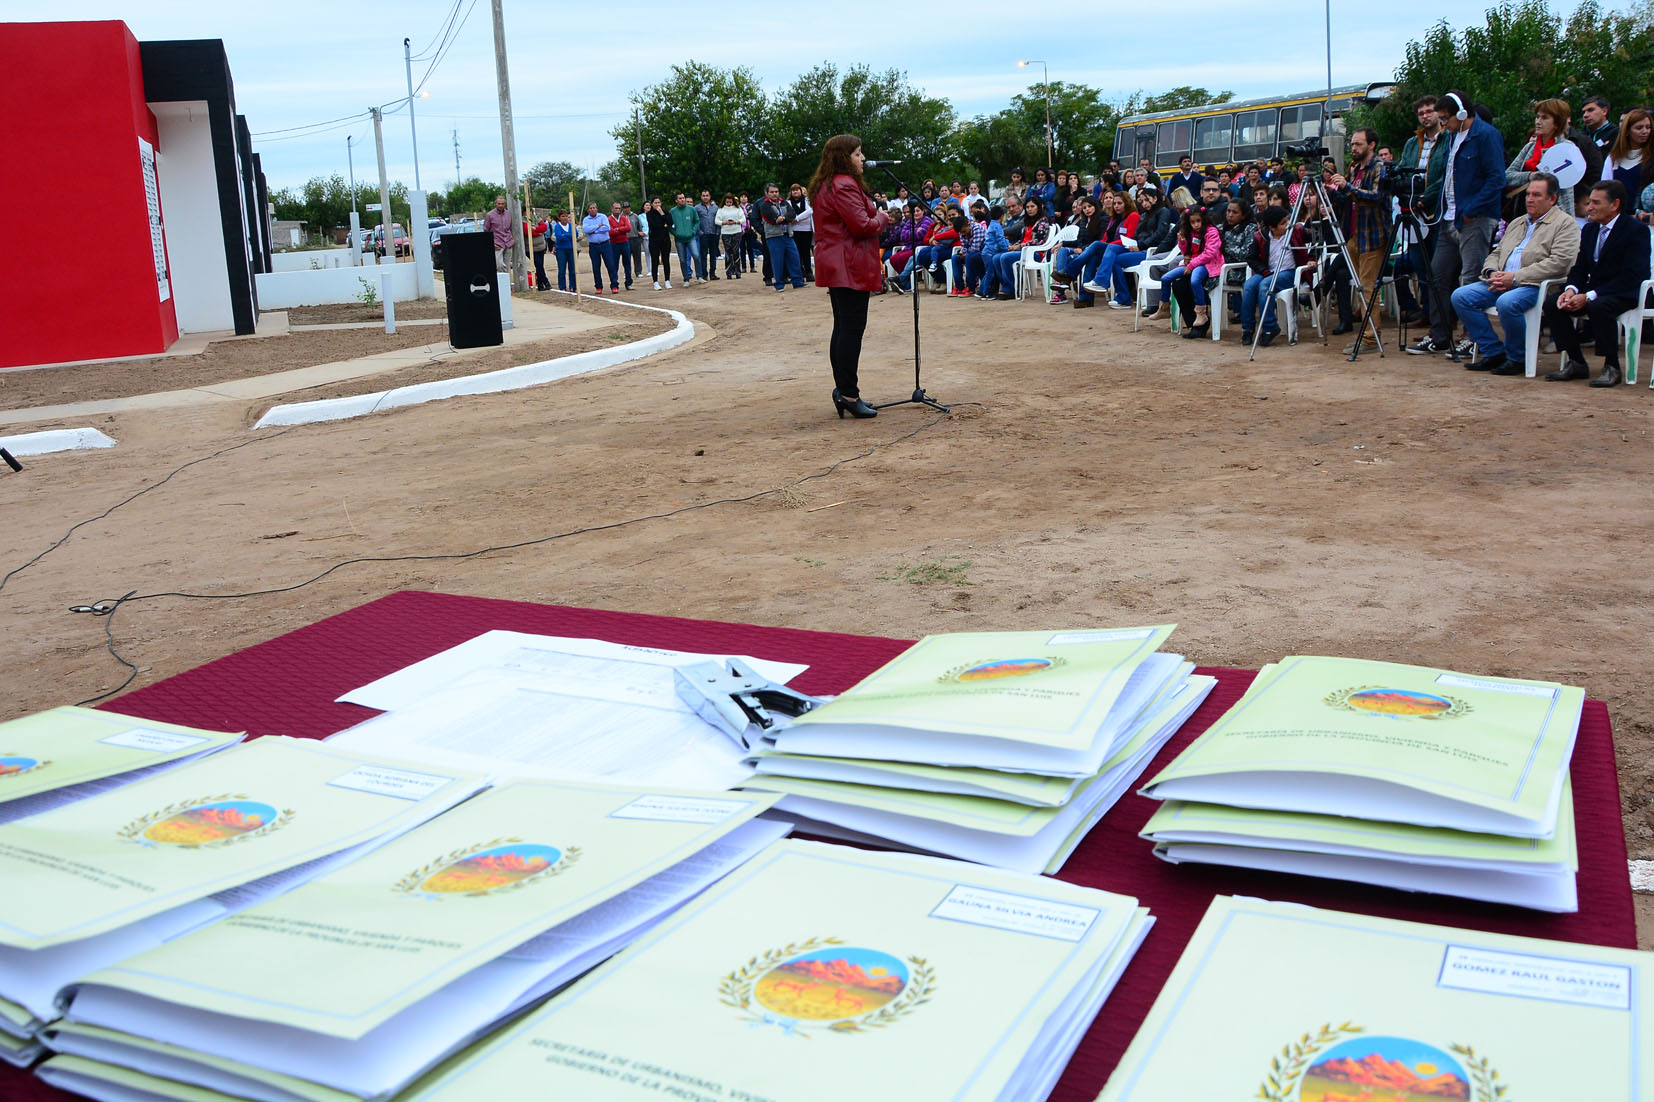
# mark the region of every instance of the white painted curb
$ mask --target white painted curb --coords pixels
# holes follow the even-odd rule
[[[672,330],[630,343],[466,377],[421,383],[371,394],[275,406],[262,417],[254,428],[315,423],[361,416],[379,410],[417,404],[464,395],[491,393],[520,389],[637,360],[680,345],[694,338],[694,324],[678,311],[614,300],[619,305],[668,314],[676,323]]]
[[[1654,860],[1633,860],[1629,862],[1631,884],[1634,891],[1654,893]]]
[[[115,447],[117,442],[93,427],[51,430],[9,436],[0,436],[0,446],[15,456],[32,456],[63,451]]]

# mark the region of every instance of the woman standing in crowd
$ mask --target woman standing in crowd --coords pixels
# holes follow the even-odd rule
[[[1510,213],[1524,209],[1521,198],[1532,175],[1539,171],[1539,162],[1559,142],[1571,142],[1568,133],[1572,107],[1565,101],[1553,98],[1541,101],[1535,106],[1534,133],[1508,166],[1505,173],[1507,189],[1506,201],[1517,200]],[[1586,161],[1586,179],[1592,176],[1591,156],[1587,151],[1596,152],[1595,145],[1587,140],[1582,147],[1577,141],[1571,141],[1579,150],[1579,156]],[[1560,188],[1557,204],[1570,213],[1575,209],[1573,187]]]
[[[665,269],[665,288],[670,289],[671,263],[674,251],[674,242],[671,219],[664,209],[662,199],[658,196],[650,201],[645,213],[649,226],[649,241],[651,264],[651,276],[655,290],[662,289],[661,266]]]
[[[726,193],[715,216],[715,221],[719,228],[721,245],[725,263],[725,278],[740,278],[740,253],[745,224],[745,216],[732,193]]]
[[[1010,175],[1010,183],[1003,189],[1000,200],[1007,212],[1020,212],[1027,193],[1027,186],[1024,173],[1021,168],[1012,168]]]
[[[1639,196],[1644,183],[1654,179],[1654,175],[1647,166],[1650,159],[1651,136],[1654,132],[1654,117],[1645,109],[1637,108],[1628,112],[1622,120],[1618,137],[1605,158],[1602,171],[1602,179],[1618,179],[1626,188],[1629,196]]]
[[[1056,219],[1065,223],[1072,216],[1078,182],[1071,184],[1070,174],[1065,170],[1057,170],[1053,193],[1052,206]]]
[[[790,189],[789,198],[796,212],[792,227],[794,240],[799,252],[803,278],[808,282],[815,282],[812,255],[814,232],[814,212],[803,185],[795,183]]]
[[[864,156],[859,137],[842,133],[828,140],[810,184],[819,238],[816,255],[818,284],[827,287],[835,321],[828,351],[835,383],[832,399],[840,420],[847,411],[855,418],[875,418],[877,410],[860,397],[858,377],[860,353],[871,293],[880,289],[879,238],[889,219],[873,200],[863,177]]]
[[[551,244],[554,249],[558,275],[558,290],[575,291],[574,246],[574,235],[569,212],[560,208],[551,227]]]
[[[1049,218],[1054,208],[1055,187],[1046,168],[1036,168],[1034,176],[1034,182],[1028,189],[1026,198],[1037,198],[1040,202],[1040,208],[1043,215]]]

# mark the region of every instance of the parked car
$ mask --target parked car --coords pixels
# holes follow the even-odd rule
[[[392,223],[391,229],[394,252],[399,257],[407,254],[411,251],[410,242],[405,229],[398,223]],[[365,235],[364,251],[372,251],[378,256],[383,257],[385,253],[383,246],[381,227],[376,226]]]
[[[454,233],[475,232],[481,229],[474,223],[462,222],[431,227],[430,231],[431,237],[431,246],[433,267],[439,269],[443,267],[444,263],[442,240],[444,236]]]

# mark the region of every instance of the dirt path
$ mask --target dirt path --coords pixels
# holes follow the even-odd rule
[[[1235,342],[1178,341],[1157,325],[1134,335],[1126,312],[924,298],[925,386],[958,407],[946,418],[909,406],[865,422],[835,420],[828,403],[826,294],[813,288],[780,296],[750,281],[641,297],[712,324],[717,339],[652,360],[527,391],[444,402],[275,435],[197,466],[75,535],[0,591],[13,645],[0,651],[7,717],[115,687],[125,673],[103,649],[102,623],[63,609],[136,589],[230,593],[295,583],[349,557],[462,551],[754,494],[820,475],[787,491],[462,562],[364,564],[288,594],[224,601],[155,600],[122,609],[114,634],[147,683],[395,590],[411,588],[883,635],[1177,620],[1174,646],[1203,663],[1254,666],[1293,652],[1341,654],[1573,682],[1608,702],[1616,729],[1625,826],[1633,858],[1654,858],[1654,694],[1644,673],[1654,622],[1654,575],[1640,567],[1654,530],[1654,393],[1488,377],[1436,359],[1393,354],[1351,365],[1315,346],[1269,348],[1250,366]],[[12,569],[91,516],[188,461],[250,438],[241,408],[103,418],[118,450],[41,458],[0,481],[0,569]],[[864,364],[864,392],[887,401],[912,389],[909,302],[890,295],[874,301]]]

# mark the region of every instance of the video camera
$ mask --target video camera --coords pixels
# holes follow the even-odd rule
[[[1282,155],[1309,160],[1319,160],[1331,155],[1330,150],[1324,145],[1319,137],[1312,137],[1293,144],[1284,144],[1280,147]]]

